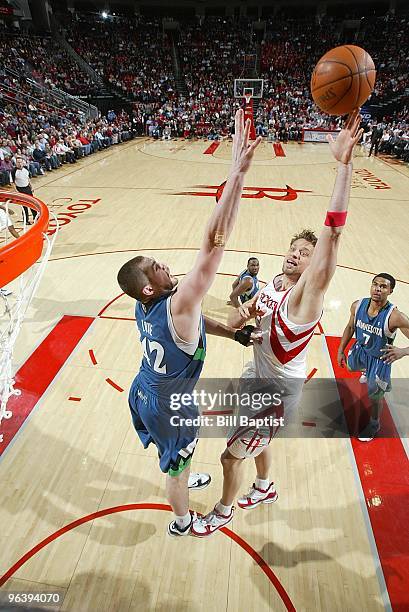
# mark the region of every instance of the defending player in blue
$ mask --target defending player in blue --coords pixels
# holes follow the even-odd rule
[[[237,331],[202,316],[202,301],[214,280],[223,256],[225,246],[236,221],[245,175],[250,167],[254,152],[261,139],[249,144],[250,121],[244,122],[243,110],[238,110],[235,117],[235,132],[232,149],[232,165],[221,199],[215,207],[205,230],[202,245],[192,269],[180,282],[171,274],[167,265],[157,262],[150,257],[138,256],[124,264],[118,274],[119,285],[126,294],[137,300],[135,312],[143,350],[142,365],[130,389],[129,402],[134,426],[145,448],[153,441],[158,450],[161,470],[167,474],[166,485],[167,497],[176,517],[167,527],[170,536],[188,535],[194,518],[189,512],[189,482],[190,462],[197,442],[198,426],[173,425],[169,391],[187,395],[188,400],[176,416],[194,419],[198,416],[198,408],[189,397],[201,373],[206,350],[205,327],[207,332],[234,339],[244,344],[250,343],[251,327]],[[209,475],[200,475],[199,482],[201,489],[210,481]]]
[[[355,301],[351,306],[349,320],[342,337],[337,356],[338,364],[343,368],[345,364],[350,371],[363,371],[362,382],[367,382],[368,388],[368,394],[372,405],[371,418],[368,424],[358,436],[360,441],[371,441],[380,430],[380,418],[383,405],[383,396],[391,387],[391,362],[409,354],[409,348],[402,348],[392,347],[398,328],[409,339],[409,318],[388,301],[389,295],[393,292],[396,282],[392,276],[386,273],[380,273],[373,278],[370,293],[370,297]],[[345,358],[345,348],[355,333],[355,342]]]
[[[232,292],[231,292],[228,304],[237,307],[254,297],[260,288],[257,276],[259,269],[259,260],[254,257],[248,258],[248,260],[246,269],[239,274],[232,286]]]

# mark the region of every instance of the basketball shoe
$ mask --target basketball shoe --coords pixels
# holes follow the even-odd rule
[[[193,489],[200,490],[206,488],[210,484],[211,480],[211,476],[206,473],[199,473],[193,472],[189,474],[188,487],[191,491]]]
[[[363,384],[367,383],[367,377],[365,372],[363,372],[360,377],[359,379],[359,383]]]
[[[380,424],[379,420],[373,419],[371,418],[367,426],[360,432],[358,436],[358,440],[362,442],[368,442],[372,441],[380,429]]]
[[[234,507],[232,507],[229,515],[224,515],[218,512],[215,507],[214,509],[204,517],[200,517],[193,521],[191,528],[191,535],[198,537],[204,537],[209,536],[232,521],[234,514]]]
[[[247,494],[237,500],[238,506],[243,509],[250,509],[255,507],[262,503],[268,504],[274,502],[278,499],[278,495],[274,487],[274,483],[272,481],[269,486],[264,490],[257,488],[254,483]]]
[[[197,520],[197,516],[196,512],[190,511],[191,515],[191,522],[185,528],[181,529],[177,524],[176,520],[174,520],[168,525],[167,530],[168,535],[172,537],[181,537],[185,536],[190,535],[191,530],[193,522]]]

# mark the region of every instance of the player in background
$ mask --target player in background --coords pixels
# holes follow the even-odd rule
[[[249,144],[250,120],[244,124],[244,111],[238,110],[235,117],[235,135],[233,139],[231,169],[221,198],[215,207],[206,227],[202,244],[193,268],[181,281],[177,287],[177,279],[170,274],[169,267],[149,257],[137,257],[124,264],[118,274],[118,281],[123,291],[136,300],[135,316],[144,352],[141,367],[131,386],[129,400],[134,426],[145,448],[152,442],[158,447],[161,470],[167,474],[166,492],[175,515],[168,527],[169,536],[183,536],[189,533],[193,518],[189,511],[188,480],[191,460],[197,441],[197,426],[172,425],[168,387],[180,394],[191,394],[202,370],[206,349],[205,324],[201,309],[203,299],[213,282],[222,259],[226,243],[234,227],[242,192],[245,174],[250,167],[255,150],[261,139]],[[192,398],[177,415],[183,418],[195,419],[198,415],[198,409]],[[213,331],[223,333],[219,323]]]
[[[228,304],[237,307],[253,298],[259,290],[259,281],[257,276],[259,271],[259,260],[255,257],[248,258],[248,260],[246,269],[239,274],[232,286],[232,292],[231,292]]]
[[[409,347],[405,348],[394,347],[393,343],[398,329],[409,339],[409,318],[387,300],[393,291],[396,283],[394,277],[387,273],[380,273],[373,278],[370,290],[370,296],[353,302],[350,309],[350,317],[341,339],[337,357],[338,365],[342,367],[346,366],[350,371],[360,371],[364,372],[360,382],[367,382],[368,388],[368,393],[371,403],[371,417],[369,423],[359,434],[358,439],[364,442],[371,441],[380,430],[380,418],[383,406],[383,395],[391,389],[391,364],[396,360],[409,355]],[[347,346],[355,333],[356,340],[345,358],[345,351]]]
[[[324,295],[335,272],[341,234],[346,221],[352,174],[352,157],[354,147],[361,137],[359,108],[352,113],[335,141],[329,136],[330,149],[338,165],[333,194],[318,241],[312,232],[307,230],[295,236],[284,259],[281,276],[276,277],[251,300],[237,310],[229,322],[237,328],[256,315],[262,334],[262,344],[254,344],[254,364],[243,374],[244,378],[252,378],[270,381],[271,389],[280,393],[285,423],[291,423],[299,403],[306,374],[306,360],[307,346],[322,315]],[[221,458],[224,479],[221,499],[209,514],[194,521],[191,534],[205,538],[230,522],[234,514],[233,501],[240,487],[243,459],[254,456],[256,467],[256,479],[248,493],[237,500],[239,506],[244,509],[253,508],[261,503],[271,503],[277,499],[277,494],[269,476],[273,453],[269,445],[273,431],[267,438],[264,432],[236,430],[230,437]],[[256,448],[252,442],[256,435],[259,439]]]

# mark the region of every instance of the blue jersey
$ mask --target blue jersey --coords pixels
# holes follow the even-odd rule
[[[184,424],[184,420],[190,419],[191,424],[199,414],[194,398],[191,394],[202,370],[206,347],[203,316],[199,320],[198,339],[191,343],[183,342],[178,336],[174,327],[171,314],[171,295],[167,294],[146,306],[139,302],[136,303],[135,314],[143,350],[143,356],[140,369],[131,386],[129,397],[129,403],[134,427],[145,449],[153,442],[158,449],[160,468],[164,472],[176,477],[189,463],[197,443],[198,426]],[[184,395],[186,400],[177,407],[172,405],[172,394]],[[181,420],[180,424],[172,422],[176,414]]]
[[[190,393],[193,389],[202,370],[206,347],[206,342],[203,317],[201,316],[199,324],[199,338],[196,346],[189,345],[179,339],[174,328],[170,310],[171,295],[166,294],[147,306],[137,301],[135,311],[135,315],[143,350],[143,357],[140,370],[134,382],[141,386],[148,392],[162,394],[161,390],[169,388],[172,383],[176,385],[179,393]]]
[[[239,283],[245,278],[249,277],[252,281],[252,286],[243,294],[239,296],[239,300],[243,303],[251,299],[258,292],[259,288],[259,282],[257,276],[252,276],[246,268],[239,276]]]
[[[355,316],[355,329],[356,343],[370,356],[379,359],[382,355],[381,349],[385,348],[386,344],[392,344],[396,335],[396,330],[393,334],[389,329],[388,324],[390,316],[395,307],[388,302],[385,305],[376,316],[372,317],[368,316],[368,310],[370,303],[370,298],[363,298],[357,305]]]

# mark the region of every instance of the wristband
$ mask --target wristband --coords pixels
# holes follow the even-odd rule
[[[249,344],[251,340],[251,335],[255,328],[253,325],[247,325],[243,327],[243,328],[236,331],[234,336],[234,340],[238,342],[244,346],[249,346]]]
[[[325,222],[325,226],[334,227],[340,227],[344,226],[346,222],[347,212],[347,211],[338,212],[332,211],[327,211]]]

